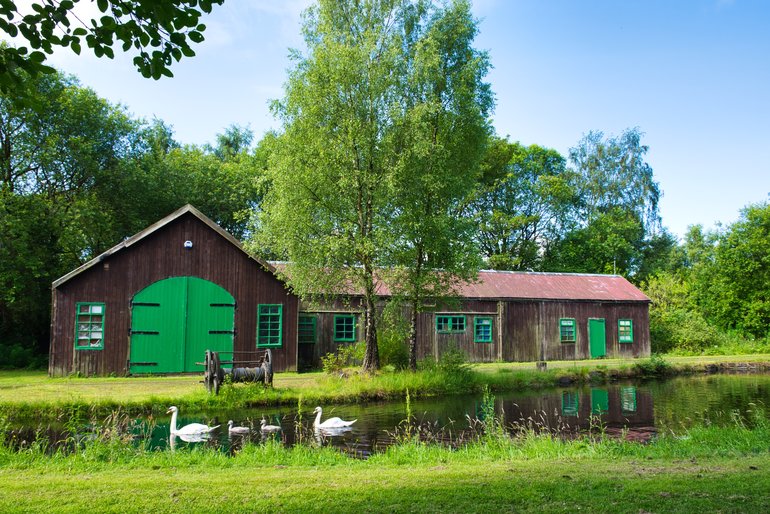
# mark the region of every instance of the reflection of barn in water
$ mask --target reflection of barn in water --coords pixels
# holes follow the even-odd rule
[[[630,440],[647,441],[656,431],[655,427],[652,396],[649,390],[639,389],[631,385],[613,385],[599,387],[565,390],[549,394],[502,401],[495,407],[503,411],[506,424],[563,434],[578,434],[588,432],[602,432],[611,436],[621,436]]]

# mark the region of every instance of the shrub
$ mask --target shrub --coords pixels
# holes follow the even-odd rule
[[[345,368],[359,365],[362,363],[365,352],[365,343],[361,342],[355,344],[345,345],[340,345],[335,353],[329,353],[321,357],[322,364],[324,373],[335,374],[340,372]]]

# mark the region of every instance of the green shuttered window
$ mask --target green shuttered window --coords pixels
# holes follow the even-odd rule
[[[104,345],[103,337],[104,331],[105,303],[76,303],[75,349],[103,349]]]
[[[349,314],[334,315],[334,341],[339,342],[353,342],[356,340],[355,319],[355,315]]]
[[[476,317],[474,320],[474,343],[490,343],[493,341],[492,336],[493,321],[491,317]]]
[[[628,319],[622,319],[618,321],[618,327],[619,343],[633,343],[633,327],[632,320]]]
[[[438,315],[436,318],[436,331],[439,333],[456,333],[465,332],[466,326],[466,319],[464,315]]]
[[[308,316],[300,315],[298,322],[298,344],[315,344],[316,340],[316,316]]]
[[[575,319],[564,318],[561,319],[559,324],[560,342],[576,342],[576,326]]]
[[[280,347],[282,344],[282,304],[260,304],[258,308],[257,333],[257,347]]]

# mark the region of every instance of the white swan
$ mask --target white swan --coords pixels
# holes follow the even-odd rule
[[[241,426],[233,426],[234,422],[230,419],[228,422],[228,433],[232,435],[240,435],[247,434],[251,431],[249,427]]]
[[[271,425],[267,424],[267,421],[263,418],[261,421],[261,431],[264,432],[277,432],[282,430],[281,426]]]
[[[314,428],[323,429],[329,429],[342,428],[349,427],[357,421],[357,419],[350,421],[345,421],[338,417],[333,417],[321,422],[322,408],[319,406],[312,412],[317,415],[313,424]]]
[[[171,406],[167,412],[172,414],[170,425],[170,431],[171,435],[181,436],[198,436],[209,433],[220,426],[219,425],[212,427],[198,423],[192,423],[184,426],[177,430],[177,422],[178,408],[175,406]]]

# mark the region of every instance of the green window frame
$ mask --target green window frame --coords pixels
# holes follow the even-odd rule
[[[559,332],[560,342],[565,343],[569,343],[576,342],[576,322],[574,318],[561,318],[559,322]]]
[[[259,304],[257,318],[257,347],[282,347],[282,304]]]
[[[474,317],[474,343],[493,343],[493,317]]]
[[[298,344],[316,344],[316,330],[317,320],[316,316],[300,315],[298,318]]]
[[[339,314],[334,316],[334,342],[352,342],[356,341],[356,317],[352,314]]]
[[[618,338],[620,343],[633,343],[633,321],[630,319],[618,319]]]
[[[104,332],[105,304],[97,302],[77,302],[76,307],[75,332],[75,340],[74,344],[76,350],[100,350],[104,348]]]
[[[436,331],[439,333],[463,333],[466,329],[466,317],[463,315],[436,315]]]

